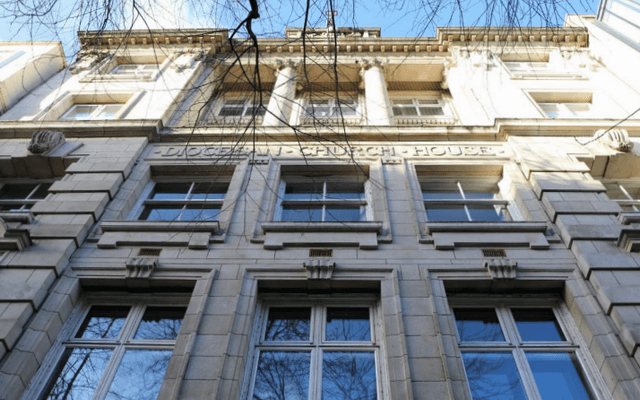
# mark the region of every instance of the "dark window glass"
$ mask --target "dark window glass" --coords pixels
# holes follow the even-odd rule
[[[311,309],[307,307],[270,307],[269,312],[265,335],[265,340],[272,341],[306,341],[310,340],[310,323]]]
[[[46,398],[48,400],[75,399],[91,399],[96,389],[111,355],[113,351],[112,349],[76,348],[71,350],[67,350],[63,359],[60,365],[60,369],[56,379],[52,383]]]
[[[191,183],[157,183],[154,188],[154,192],[150,199],[159,200],[181,200],[186,199],[187,194],[189,191]]]
[[[0,199],[24,199],[35,189],[38,184],[10,184],[12,183],[3,185],[0,189]]]
[[[427,219],[429,221],[468,221],[469,219],[467,215],[463,205],[430,205],[426,207]]]
[[[147,307],[144,313],[135,335],[133,339],[157,339],[172,340],[176,339],[179,331],[186,311],[186,307]]]
[[[475,342],[498,341],[504,341],[504,337],[494,308],[464,308],[466,309],[455,308],[454,313],[457,327],[461,342]]]
[[[371,337],[369,317],[369,308],[347,308],[329,307],[327,311],[326,336],[326,341],[370,341]]]
[[[182,210],[182,206],[178,208],[174,206],[164,207],[160,206],[156,207],[147,206],[139,218],[140,220],[159,221],[174,221],[178,219]]]
[[[107,394],[106,400],[156,400],[171,356],[172,350],[152,350],[128,349],[126,351]]]
[[[311,355],[309,352],[264,351],[260,353],[254,386],[253,396],[253,400],[304,400],[308,399]]]
[[[223,200],[228,189],[228,185],[223,185],[210,182],[201,182],[195,184],[193,189],[191,195],[190,199],[195,200]]]
[[[325,221],[329,222],[333,221],[344,222],[354,222],[362,220],[362,213],[360,207],[331,207],[327,206],[325,210]]]
[[[323,352],[322,377],[322,400],[349,400],[353,399],[364,400],[373,400],[377,399],[377,390],[374,352],[327,352]]]
[[[281,221],[301,222],[305,222],[322,221],[322,208],[304,208],[289,206],[283,206]]]
[[[471,205],[467,207],[472,221],[505,221],[505,216],[503,212],[496,210],[496,207],[492,205]]]
[[[558,399],[567,400],[584,400],[592,398],[588,392],[584,380],[579,373],[579,369],[574,358],[569,353],[539,353],[527,352],[526,356],[530,366],[539,391],[543,400],[554,400]]]
[[[563,341],[565,340],[552,309],[548,308],[512,308],[511,311],[515,320],[518,331],[522,340],[526,342],[529,341]]]
[[[77,338],[94,339],[114,339],[118,338],[121,329],[130,310],[130,306],[92,306],[80,329],[76,335]]]
[[[473,400],[526,400],[526,396],[524,390],[513,356],[511,352],[503,353],[462,353],[463,361]]]
[[[220,209],[216,207],[212,208],[204,206],[187,206],[180,217],[180,220],[185,221],[214,221],[218,220]]]

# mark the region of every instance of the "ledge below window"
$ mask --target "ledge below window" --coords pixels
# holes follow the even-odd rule
[[[277,250],[289,246],[351,246],[370,250],[378,248],[378,234],[382,233],[382,222],[370,221],[372,222],[266,222],[261,225],[262,230],[265,235],[264,249]]]
[[[533,249],[549,249],[549,243],[545,235],[548,225],[544,222],[525,222],[517,221],[515,222],[427,222],[426,227],[428,232],[432,235],[434,245],[437,250],[450,250],[459,247],[481,246],[502,247],[527,246]]]
[[[142,221],[120,220],[106,220],[101,223],[102,235],[97,244],[98,248],[115,248],[119,245],[164,246],[186,246],[191,249],[207,249],[211,238],[219,229],[219,221],[206,222],[196,221]]]

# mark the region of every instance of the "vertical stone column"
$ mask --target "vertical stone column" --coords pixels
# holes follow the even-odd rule
[[[363,80],[365,92],[368,124],[371,125],[386,126],[393,125],[391,111],[387,89],[382,66],[380,62],[365,62],[361,71],[361,75]]]
[[[290,116],[295,97],[296,85],[296,71],[294,62],[289,61],[278,66],[275,86],[268,104],[267,111],[263,121],[263,126],[285,126],[289,121]]]

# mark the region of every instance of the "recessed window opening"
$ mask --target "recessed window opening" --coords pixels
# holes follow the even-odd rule
[[[635,181],[631,180],[625,181],[609,181],[603,180],[602,182],[607,190],[606,195],[612,200],[618,203],[619,206],[625,211],[640,211],[640,181]]]
[[[122,107],[122,104],[75,104],[64,113],[59,119],[64,120],[89,120],[110,119],[114,119]]]
[[[0,211],[6,211],[17,212],[29,210],[37,201],[45,199],[48,194],[48,190],[52,183],[53,182],[43,182],[41,183],[4,183],[0,189]]]
[[[149,196],[144,202],[144,209],[139,218],[143,220],[158,221],[217,221],[228,187],[228,183],[206,182],[157,182]]]

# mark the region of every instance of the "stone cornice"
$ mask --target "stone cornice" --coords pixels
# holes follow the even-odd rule
[[[80,137],[148,137],[150,138],[160,132],[163,126],[161,120],[103,120],[99,121],[2,121],[0,124],[0,137],[5,139],[10,138],[31,138],[33,132],[45,130],[56,131],[62,132],[67,138]]]

